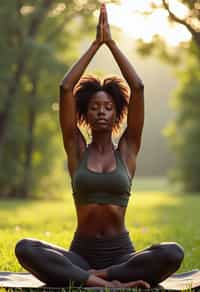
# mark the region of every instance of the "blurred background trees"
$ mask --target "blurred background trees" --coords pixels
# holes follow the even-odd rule
[[[69,180],[66,162],[66,155],[63,148],[58,118],[58,105],[59,83],[65,73],[72,64],[88,46],[87,38],[91,41],[95,37],[96,29],[96,20],[94,16],[98,11],[101,0],[48,0],[28,1],[17,0],[7,1],[3,0],[0,4],[0,62],[1,66],[0,75],[0,197],[35,198],[46,198],[61,197]],[[120,46],[136,67],[145,82],[146,115],[142,149],[138,161],[137,176],[165,176],[169,167],[174,168],[170,173],[171,179],[187,191],[200,191],[200,183],[198,176],[200,169],[199,151],[200,133],[199,123],[200,115],[199,97],[200,87],[199,59],[200,34],[199,15],[200,5],[199,1],[183,1],[152,0],[151,9],[145,12],[146,18],[159,9],[167,11],[171,26],[175,27],[176,23],[185,27],[191,34],[191,38],[175,47],[169,46],[164,39],[158,35],[154,36],[151,42],[145,43],[141,40],[137,42],[137,47],[142,57],[137,55],[134,49],[135,43],[133,39],[126,38],[125,34],[112,28],[113,35],[120,42]],[[110,55],[104,48],[97,53],[97,57],[89,67],[100,76],[107,74],[119,74]],[[172,97],[173,110],[168,109],[168,98],[170,91],[174,89],[176,82],[170,73],[169,66],[176,70],[177,88]],[[174,119],[165,130],[165,134],[169,139],[172,149],[170,153],[164,138],[159,134],[167,121]],[[182,3],[187,10],[184,15],[176,14],[176,9],[170,6],[175,2]],[[123,18],[117,17],[117,22],[120,26],[128,19],[124,13]],[[110,1],[106,3],[125,2],[129,1]],[[159,59],[165,62],[165,66],[161,66]],[[132,30],[139,30],[138,23]],[[174,162],[174,152],[177,156]],[[109,16],[112,24],[111,12]],[[128,5],[133,5],[131,0]]]
[[[72,1],[74,0],[64,1],[47,0],[31,1],[15,0],[11,1],[1,1],[0,6],[0,53],[1,59],[0,88],[0,197],[33,197],[48,196],[59,191],[66,173],[59,176],[59,170],[64,162],[61,158],[63,154],[59,147],[61,142],[58,136],[59,131],[57,107],[59,82],[66,71],[78,55],[77,44],[95,25],[92,13],[99,5],[100,1],[96,0]],[[93,28],[94,37],[95,32]]]
[[[169,141],[176,156],[176,160],[175,167],[171,170],[170,175],[171,181],[178,185],[183,190],[189,192],[200,192],[200,182],[199,178],[200,168],[200,85],[200,0],[184,0],[174,1],[179,5],[184,5],[184,13],[177,15],[173,6],[173,1],[162,0],[158,5],[152,0],[151,11],[148,11],[149,16],[158,9],[164,9],[167,11],[169,20],[172,26],[180,24],[186,28],[191,35],[190,41],[180,43],[176,49],[173,49],[167,45],[164,39],[157,35],[155,35],[152,41],[148,44],[141,41],[138,42],[138,49],[143,56],[153,54],[176,68],[178,82],[178,86],[173,94],[172,105],[176,113],[174,121],[169,124],[165,131],[166,136],[169,137]]]

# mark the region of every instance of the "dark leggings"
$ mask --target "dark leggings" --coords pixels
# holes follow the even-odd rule
[[[16,245],[15,252],[20,264],[26,269],[47,285],[61,287],[69,285],[70,281],[73,281],[74,285],[84,285],[90,274],[87,270],[91,269],[102,269],[107,268],[108,277],[107,281],[118,280],[122,282],[127,282],[137,280],[145,280],[153,286],[164,280],[172,274],[179,268],[184,256],[183,248],[178,244],[174,242],[169,242],[151,245],[150,247],[136,252],[131,242],[128,231],[114,237],[106,238],[95,238],[83,237],[75,233],[69,249],[67,250],[58,246],[34,239],[29,238],[20,240]]]

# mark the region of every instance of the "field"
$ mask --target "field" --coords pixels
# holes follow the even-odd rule
[[[200,206],[200,196],[192,194],[182,194],[173,192],[169,187],[164,180],[147,181],[141,181],[137,180],[135,184],[126,214],[126,225],[130,233],[131,238],[137,250],[144,248],[151,244],[166,241],[175,241],[181,244],[185,250],[185,257],[182,265],[178,272],[200,268],[200,230],[199,226]],[[75,210],[70,190],[66,192],[65,199],[60,201],[45,201],[1,200],[0,205],[0,270],[9,271],[24,271],[17,261],[14,254],[14,248],[17,241],[25,237],[32,237],[44,240],[68,248],[76,226]]]

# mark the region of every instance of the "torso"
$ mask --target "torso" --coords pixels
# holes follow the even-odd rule
[[[96,238],[113,236],[120,233],[126,229],[124,224],[124,220],[126,209],[127,208],[119,206],[108,204],[109,205],[91,204],[86,205],[76,205],[77,217],[78,224],[77,227],[77,231],[82,234],[87,236],[98,237]]]
[[[114,236],[126,230],[125,223],[125,219],[126,207],[121,206],[117,205],[105,204],[88,204],[82,205],[76,204],[77,222],[77,227],[76,231],[86,236],[90,236],[99,238],[104,237]],[[111,153],[101,156],[93,152],[90,156],[87,167],[91,170],[97,172],[108,172],[112,171],[116,167],[113,155]],[[120,148],[118,147],[119,150],[127,168],[127,170],[131,177],[133,178],[135,170],[135,159],[134,155],[128,155],[125,148],[122,143]],[[81,154],[80,159],[82,159],[82,154],[83,156],[86,148],[81,145]],[[73,176],[73,172],[71,171],[70,175]],[[126,153],[122,152],[126,151]]]

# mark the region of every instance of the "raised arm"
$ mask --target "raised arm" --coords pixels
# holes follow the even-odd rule
[[[144,121],[144,87],[143,83],[136,72],[134,68],[127,58],[122,52],[119,48],[114,40],[112,39],[108,22],[107,12],[104,4],[103,15],[103,20],[104,24],[103,28],[104,42],[109,48],[119,67],[121,72],[128,84],[130,88],[130,99],[128,109],[127,124],[127,128],[124,134],[121,139],[125,140],[127,144],[131,147],[136,155],[140,148],[142,132]]]
[[[66,74],[63,79],[60,85],[60,102],[59,113],[60,121],[63,137],[65,149],[67,150],[70,139],[74,137],[76,133],[77,129],[76,111],[76,107],[75,100],[73,95],[73,91],[74,87],[79,80],[86,68],[92,58],[95,54],[99,47],[99,45],[95,40],[84,54],[72,67]]]
[[[84,147],[85,140],[77,126],[76,111],[76,107],[75,100],[73,95],[73,91],[74,87],[77,83],[84,72],[89,63],[103,42],[102,29],[102,13],[100,10],[99,22],[97,28],[96,40],[92,42],[92,43],[88,49],[66,74],[61,82],[60,87],[59,113],[60,122],[63,138],[64,143],[64,147],[68,155],[69,164],[74,164],[73,161],[76,160],[76,156],[80,149],[75,148],[78,147],[82,144]]]

